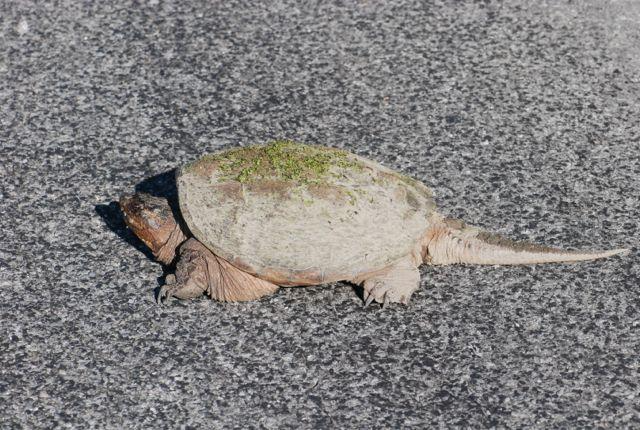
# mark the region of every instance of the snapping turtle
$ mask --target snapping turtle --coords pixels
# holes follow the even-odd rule
[[[422,183],[361,157],[341,150],[286,141],[276,141],[269,144],[234,149],[207,155],[179,169],[176,176],[179,210],[172,210],[167,200],[140,193],[120,199],[126,223],[162,263],[169,265],[177,258],[175,274],[168,276],[158,295],[158,303],[171,297],[187,298],[205,295],[221,301],[253,300],[275,292],[281,286],[294,286],[349,281],[363,286],[365,304],[394,302],[407,303],[420,282],[418,267],[421,263],[438,264],[462,263],[477,264],[527,264],[551,262],[569,262],[602,258],[625,252],[621,249],[605,251],[567,251],[529,243],[517,243],[441,215],[436,210],[431,191]]]

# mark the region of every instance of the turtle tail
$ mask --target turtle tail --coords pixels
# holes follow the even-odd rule
[[[617,249],[598,251],[565,250],[527,242],[516,242],[497,234],[484,231],[478,228],[470,226],[459,220],[443,218],[433,223],[426,235],[423,250],[423,258],[426,263],[439,265],[459,263],[485,265],[518,265],[561,262],[573,262],[598,259],[620,254],[627,254],[629,249]]]

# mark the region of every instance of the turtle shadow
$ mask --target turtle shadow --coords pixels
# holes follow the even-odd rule
[[[143,242],[129,230],[124,221],[124,216],[118,202],[116,201],[112,201],[107,204],[98,204],[94,206],[95,211],[102,219],[108,228],[124,241],[138,250],[151,260],[155,260],[153,255]]]
[[[172,169],[150,177],[135,185],[135,192],[146,193],[158,197],[166,198],[173,209],[177,202],[177,186],[175,178],[176,173],[176,169]]]
[[[352,282],[344,281],[343,281],[338,284],[340,285],[352,288],[353,291],[361,300],[364,304],[365,298],[365,291],[363,285],[364,284],[356,284]]]
[[[142,253],[150,260],[155,262],[156,260],[149,248],[128,228],[124,220],[124,215],[117,200],[104,204],[98,204],[94,206],[94,210],[103,221],[108,228],[124,241]],[[178,214],[177,191],[175,179],[175,168],[171,170],[152,176],[135,185],[134,191],[150,194],[157,197],[162,197],[167,199],[174,215]],[[163,284],[164,277],[170,272],[171,267],[162,265],[164,272],[163,276],[158,279],[159,286]],[[176,219],[181,220],[178,216]]]

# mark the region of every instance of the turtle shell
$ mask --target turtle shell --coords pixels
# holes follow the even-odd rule
[[[428,226],[428,218],[435,210],[431,192],[425,185],[374,162],[342,150],[287,141],[277,141],[269,144],[239,148],[210,154],[179,169],[177,183],[181,214],[193,235],[213,252],[242,270],[279,285],[306,285],[354,279],[362,274],[381,269],[415,250]]]

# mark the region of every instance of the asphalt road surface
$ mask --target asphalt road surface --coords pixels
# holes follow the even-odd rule
[[[637,247],[640,235],[640,3],[636,1],[428,1],[266,2],[153,0],[133,2],[0,2],[0,327],[0,427],[5,428],[634,428],[640,427],[640,276]],[[171,169],[212,150],[265,142],[279,137],[348,149],[419,179],[433,189],[441,212],[513,237],[570,248],[597,249],[631,247],[630,255],[588,263],[526,267],[421,267],[422,285],[408,306],[364,307],[358,289],[346,283],[287,289],[254,303],[224,304],[204,299],[155,304],[154,296],[166,273],[124,225],[116,200],[137,188],[161,194],[171,190]]]

